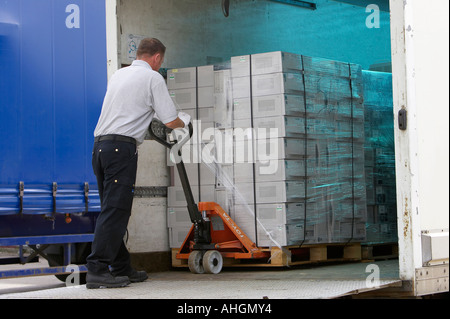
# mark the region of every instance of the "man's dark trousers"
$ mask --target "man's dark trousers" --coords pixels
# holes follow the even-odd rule
[[[96,138],[92,156],[93,169],[97,179],[101,204],[101,212],[96,221],[95,234],[92,246],[92,251],[87,260],[87,267],[90,272],[101,274],[109,271],[109,265],[112,275],[125,275],[131,270],[129,253],[123,240],[131,213],[133,194],[137,168],[137,153],[136,144],[120,137],[108,135],[105,139]]]

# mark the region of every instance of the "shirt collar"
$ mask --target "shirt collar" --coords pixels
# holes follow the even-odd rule
[[[140,66],[151,69],[152,70],[151,66],[146,62],[142,60],[135,60],[132,62],[132,66]]]

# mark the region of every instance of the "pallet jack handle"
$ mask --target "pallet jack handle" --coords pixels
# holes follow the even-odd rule
[[[177,161],[176,165],[187,203],[188,210],[192,223],[196,225],[203,223],[202,215],[199,211],[194,199],[189,181],[187,175],[184,163],[183,163],[181,155],[181,147],[193,136],[193,126],[190,122],[188,126],[188,136],[185,137],[180,141],[173,137],[173,130],[169,128],[159,120],[154,118],[149,127],[149,133],[151,138],[172,151],[176,151],[176,154],[173,154]]]

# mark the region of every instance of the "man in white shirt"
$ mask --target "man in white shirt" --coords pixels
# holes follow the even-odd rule
[[[168,127],[172,129],[187,126],[190,121],[190,116],[182,112],[178,112],[170,96],[164,79],[158,72],[163,62],[166,48],[159,40],[152,38],[146,38],[141,41],[137,53],[137,59],[128,67],[118,70],[110,79],[104,100],[100,117],[94,132],[95,139],[92,162],[94,172],[97,178],[101,203],[101,211],[96,222],[95,236],[92,245],[92,252],[87,259],[87,288],[107,288],[127,286],[131,282],[139,282],[148,279],[146,271],[137,271],[131,268],[129,253],[123,240],[131,212],[134,184],[136,179],[137,163],[137,146],[143,142],[147,130],[155,114]]]

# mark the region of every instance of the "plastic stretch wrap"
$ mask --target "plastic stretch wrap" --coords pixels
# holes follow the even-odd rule
[[[365,123],[365,164],[368,216],[366,227],[367,233],[367,243],[394,243],[398,241],[397,228],[395,160],[393,101],[392,94],[392,75],[388,73],[363,71],[364,85]]]
[[[366,186],[367,166],[364,158],[368,145],[365,140],[366,126],[364,107],[364,82],[363,73],[359,65],[281,52],[271,52],[230,58],[229,67],[201,67],[213,74],[193,72],[191,68],[176,70],[177,76],[184,72],[188,73],[189,83],[201,83],[211,86],[214,92],[213,121],[203,121],[198,116],[201,105],[196,106],[195,136],[182,149],[184,162],[199,166],[190,177],[191,184],[200,201],[215,201],[223,207],[250,239],[260,247],[326,243],[362,242],[366,240],[367,204]],[[190,221],[184,226],[169,224],[171,234],[177,234],[179,239],[171,238],[171,247],[179,247],[189,229]],[[182,209],[175,210],[169,198],[168,214],[183,213]],[[175,100],[179,89],[172,88],[168,79],[168,84]],[[180,187],[178,179],[173,177],[173,187]],[[201,77],[213,80],[207,84]],[[189,78],[193,73],[197,78]],[[178,174],[174,168],[173,175]]]

